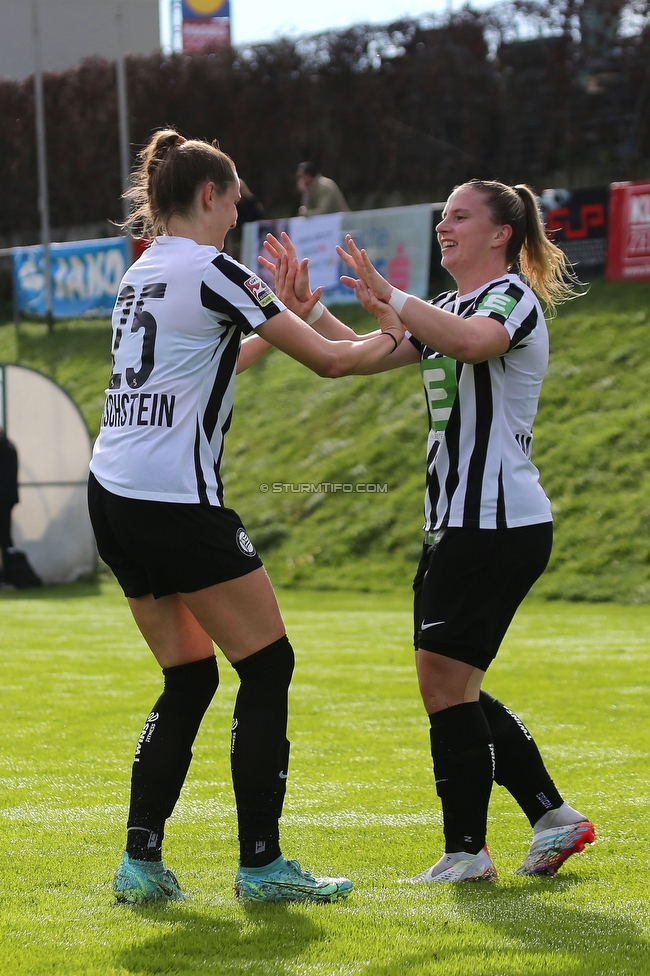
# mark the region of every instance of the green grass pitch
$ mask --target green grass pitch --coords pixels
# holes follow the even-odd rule
[[[110,881],[122,849],[130,762],[139,729],[160,688],[159,672],[139,637],[114,581],[0,596],[0,762],[1,774],[0,972],[9,976],[114,976],[209,973],[260,976],[443,976],[590,976],[650,973],[648,740],[650,607],[529,602],[518,614],[485,687],[515,708],[535,733],[561,790],[596,821],[599,844],[569,861],[554,880],[513,876],[529,842],[529,826],[504,790],[494,788],[488,839],[500,875],[497,885],[407,886],[398,881],[428,866],[441,852],[441,823],[428,755],[428,725],[418,700],[409,641],[410,616],[407,596],[280,592],[280,599],[297,656],[290,711],[291,765],[283,828],[284,851],[316,872],[346,873],[357,888],[346,904],[242,907],[231,895],[236,858],[236,827],[228,764],[230,716],[236,687],[234,672],[220,659],[221,686],[198,737],[187,785],[167,832],[166,859],[191,897],[185,904],[133,909],[111,904]]]

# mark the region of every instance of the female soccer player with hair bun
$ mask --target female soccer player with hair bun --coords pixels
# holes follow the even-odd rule
[[[140,631],[164,673],[164,689],[144,724],[133,763],[126,849],[113,883],[118,902],[130,903],[183,898],[174,874],[162,862],[162,838],[189,768],[195,736],[219,683],[213,640],[241,679],[232,724],[231,762],[239,829],[240,861],[235,880],[235,892],[243,899],[335,901],[346,896],[353,885],[345,878],[316,878],[281,855],[278,829],[288,773],[287,696],[295,659],[267,574],[237,514],[224,506],[220,464],[232,414],[235,373],[256,361],[274,345],[321,375],[335,376],[373,366],[399,345],[405,333],[392,307],[381,313],[382,331],[365,342],[325,340],[283,305],[260,278],[222,252],[225,234],[236,223],[240,184],[233,161],[213,144],[185,139],[173,130],[157,131],[143,152],[130,195],[135,205],[130,224],[156,235],[153,244],[124,275],[113,315],[113,365],[100,432],[90,465],[89,506],[99,552],[119,580]],[[295,305],[308,318],[317,299]]]
[[[378,316],[386,306],[396,309],[410,339],[385,360],[361,371],[369,374],[420,362],[429,415],[424,549],[414,582],[414,622],[417,677],[428,720],[437,793],[442,801],[445,849],[439,861],[410,880],[431,883],[494,879],[497,873],[486,845],[487,812],[493,780],[509,789],[533,827],[533,840],[518,873],[554,875],[565,859],[596,839],[591,821],[564,801],[550,777],[529,731],[512,711],[480,688],[517,608],[547,565],[552,545],[552,512],[531,459],[532,428],[548,356],[548,334],[537,294],[550,306],[575,295],[563,253],[545,237],[533,192],[528,186],[473,180],[453,190],[436,230],[444,265],[458,285],[429,303],[391,287],[349,236],[339,254],[359,279],[343,278],[366,309]],[[282,243],[271,237],[267,244],[280,296],[291,308],[311,298],[306,263],[298,264],[288,237]],[[320,318],[313,325],[331,340],[354,336],[330,316]]]

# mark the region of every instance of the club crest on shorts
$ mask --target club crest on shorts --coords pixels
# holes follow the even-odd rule
[[[246,288],[261,307],[265,307],[276,298],[271,288],[257,275],[253,275],[244,282]]]
[[[243,554],[248,556],[252,556],[256,555],[256,551],[243,527],[240,527],[236,533],[236,540],[238,547]]]

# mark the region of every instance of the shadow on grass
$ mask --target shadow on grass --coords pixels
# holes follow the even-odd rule
[[[322,930],[309,916],[284,904],[243,907],[242,917],[216,919],[214,915],[188,911],[187,906],[152,906],[135,910],[150,922],[160,923],[162,929],[157,934],[117,954],[113,961],[132,974],[147,974],[204,971],[245,972],[254,976],[276,976],[295,971],[296,962],[302,952],[315,940],[323,938]]]
[[[464,884],[454,885],[452,893],[456,906],[455,921],[463,925],[462,919],[480,926],[484,934],[468,935],[476,949],[468,951],[468,940],[455,938],[445,946],[444,935],[439,946],[428,945],[426,949],[364,969],[364,976],[390,976],[411,970],[418,972],[472,972],[474,976],[525,976],[544,972],[552,976],[622,976],[650,972],[650,939],[643,934],[627,899],[625,915],[608,912],[606,890],[602,892],[602,910],[583,909],[567,904],[564,898],[575,886],[584,883],[585,878],[566,873],[561,879],[530,879],[531,883],[489,886]],[[455,969],[452,959],[462,962],[461,956],[465,956],[465,968]],[[640,915],[640,903],[635,912]]]

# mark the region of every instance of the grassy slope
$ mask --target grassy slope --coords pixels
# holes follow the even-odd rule
[[[504,790],[494,787],[489,828],[490,845],[500,876],[496,886],[412,886],[398,883],[436,860],[443,840],[428,751],[428,724],[417,699],[410,644],[408,596],[279,592],[297,657],[290,716],[291,764],[282,830],[286,852],[316,871],[345,873],[355,881],[355,891],[346,905],[240,907],[231,895],[237,850],[228,754],[230,719],[237,681],[233,671],[220,658],[221,686],[199,732],[188,780],[166,834],[166,858],[191,898],[186,904],[132,911],[111,906],[110,879],[123,845],[130,762],[141,723],[159,691],[161,676],[140,638],[115,582],[0,595],[0,855],[3,867],[0,906],[0,972],[17,976],[126,976],[209,973],[260,976],[606,976],[643,976],[649,972],[647,728],[648,692],[638,676],[648,671],[650,608],[527,603],[517,616],[491,674],[487,689],[516,708],[535,733],[561,791],[595,820],[600,843],[583,855],[571,859],[554,880],[514,876],[529,841],[529,825]]]
[[[426,426],[424,402],[416,366],[381,376],[323,380],[275,352],[239,378],[235,414],[224,465],[228,502],[239,510],[277,583],[325,588],[390,589],[407,586],[419,549]],[[537,589],[548,597],[644,602],[650,599],[650,400],[646,394],[650,373],[650,284],[611,284],[598,281],[587,296],[565,307],[551,327],[552,359],[535,430],[534,457],[556,513],[556,544],[552,563]],[[21,361],[51,374],[69,390],[81,406],[92,429],[97,429],[109,361],[107,324],[77,322],[57,325],[53,338],[39,325],[22,325],[17,343],[11,326],[0,327],[0,359]],[[388,485],[386,493],[302,492],[298,486],[325,483]],[[362,331],[367,323],[362,312],[346,307],[341,314]],[[273,483],[294,485],[294,491],[272,491]]]

